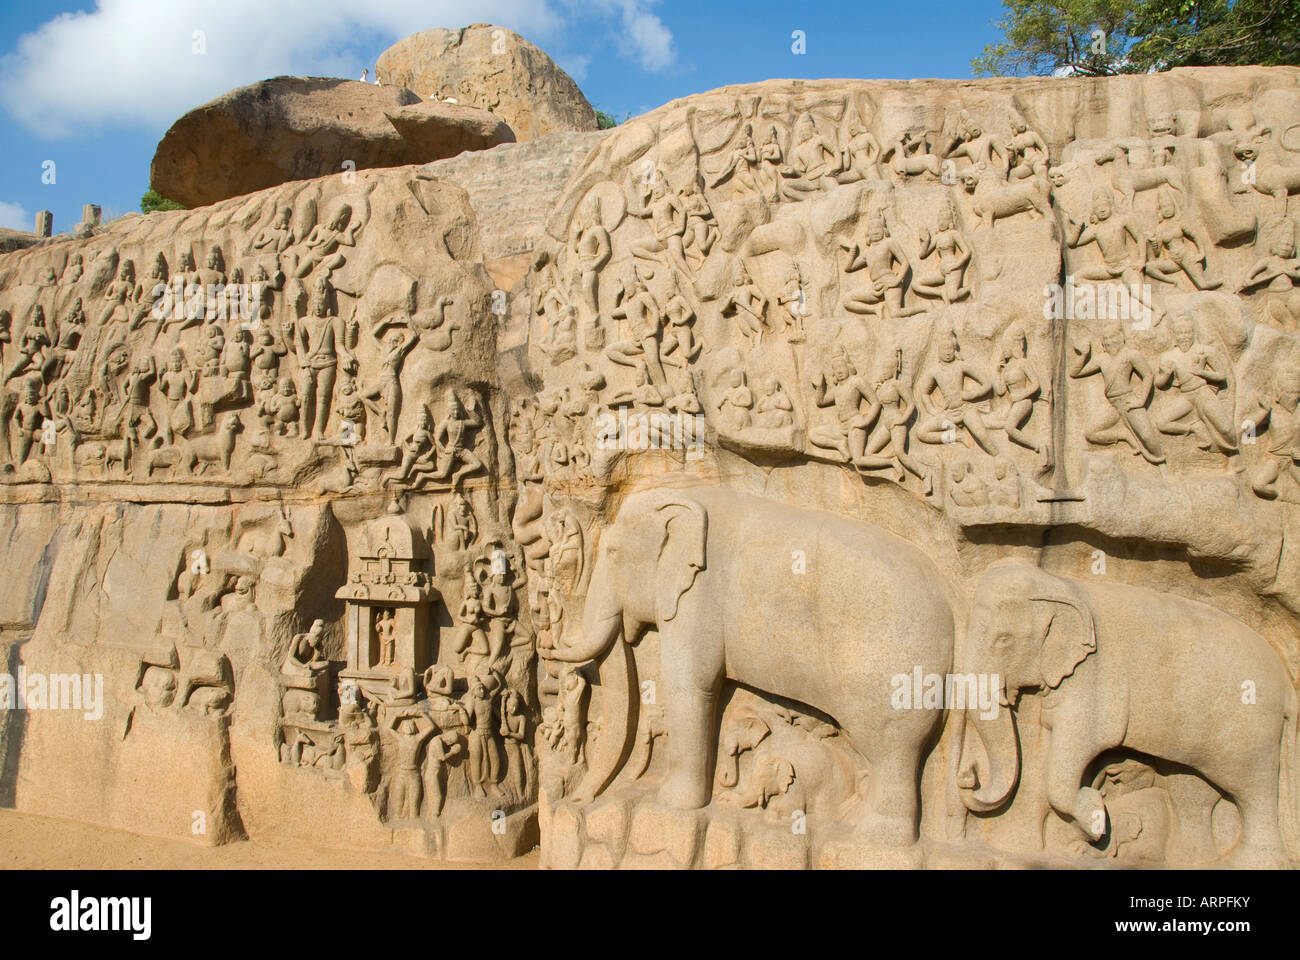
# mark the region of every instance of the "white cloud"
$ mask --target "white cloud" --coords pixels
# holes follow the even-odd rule
[[[34,219],[20,204],[0,201],[0,228],[4,228],[32,232],[34,225]]]
[[[672,33],[657,15],[648,12],[634,2],[624,2],[623,7],[623,25],[626,43],[643,67],[653,71],[663,70],[672,64],[675,59]]]
[[[194,0],[98,0],[93,11],[61,14],[17,40],[11,52],[0,58],[0,101],[13,117],[40,136],[63,137],[96,126],[117,124],[165,126],[188,110],[232,88],[277,75],[290,74],[356,77],[382,49],[404,36],[436,26],[456,27],[485,21],[512,28],[545,48],[551,40],[573,48],[572,31],[581,31],[584,41],[596,47],[598,35],[612,31],[646,69],[661,69],[672,57],[672,33],[646,7],[655,0],[340,0]],[[586,63],[571,57],[581,73]],[[200,41],[206,52],[193,52]]]

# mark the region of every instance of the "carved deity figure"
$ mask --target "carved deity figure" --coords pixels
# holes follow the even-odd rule
[[[1300,278],[1300,260],[1297,256],[1296,229],[1294,223],[1288,220],[1280,220],[1268,233],[1268,255],[1256,261],[1247,271],[1238,292],[1246,293],[1261,287],[1266,288],[1263,314],[1281,329],[1293,333],[1300,329],[1300,287],[1296,286]]]
[[[468,773],[472,795],[482,798],[487,796],[487,787],[499,781],[501,761],[494,714],[494,692],[497,682],[492,673],[480,673],[470,678],[468,690],[464,702],[469,721],[468,746]]]
[[[341,362],[345,373],[356,373],[357,361],[350,351],[355,349],[357,328],[354,321],[346,324],[330,310],[332,288],[327,279],[321,278],[312,300],[310,315],[301,319],[296,326],[298,355],[303,381],[302,389],[301,428],[303,437],[326,436],[334,385]]]
[[[869,216],[863,242],[842,242],[838,245],[850,256],[844,269],[849,274],[866,268],[867,283],[842,298],[842,306],[850,312],[861,315],[874,313],[882,319],[906,316],[918,311],[904,311],[904,296],[911,268],[910,261],[900,245],[891,237],[883,215],[878,211]]]
[[[939,335],[938,362],[925,371],[918,380],[916,398],[922,413],[915,429],[916,439],[929,444],[955,443],[962,428],[981,450],[995,457],[999,452],[974,404],[990,395],[993,389],[990,379],[977,367],[960,356],[958,340],[954,331],[948,330]],[[941,398],[941,405],[935,404],[933,394],[937,389]]]
[[[388,815],[391,820],[417,819],[419,815],[419,808],[422,797],[422,785],[420,771],[420,756],[424,743],[435,733],[432,721],[421,713],[394,711],[388,721],[394,755],[390,774],[388,798]]]
[[[1210,247],[1209,241],[1180,214],[1172,190],[1165,186],[1158,192],[1158,209],[1159,221],[1152,242],[1157,254],[1147,262],[1144,269],[1147,276],[1173,285],[1179,272],[1185,273],[1197,290],[1215,289],[1222,285],[1222,280],[1210,278],[1205,260]]]
[[[1094,418],[1085,433],[1087,441],[1099,445],[1126,443],[1150,463],[1159,464],[1166,461],[1157,433],[1150,420],[1147,409],[1153,387],[1153,375],[1147,361],[1127,343],[1122,325],[1115,322],[1107,322],[1102,329],[1100,352],[1090,343],[1081,347],[1077,342],[1071,345],[1073,355],[1068,366],[1070,377],[1082,378],[1096,374],[1102,375],[1105,395],[1112,409]]]
[[[1172,395],[1156,412],[1156,422],[1160,431],[1167,434],[1194,436],[1200,449],[1209,450],[1212,443],[1221,453],[1228,454],[1237,451],[1230,400],[1230,367],[1226,358],[1199,340],[1194,319],[1189,313],[1179,313],[1172,321],[1174,346],[1160,357],[1154,379],[1154,387]]]
[[[721,301],[721,315],[734,317],[738,329],[754,348],[761,345],[763,334],[766,328],[766,312],[768,301],[754,284],[743,260],[738,258],[732,272],[732,288]]]
[[[938,253],[938,269],[917,275],[912,282],[912,289],[917,295],[932,298],[942,298],[945,304],[951,304],[967,298],[972,293],[967,277],[972,249],[968,240],[955,227],[955,214],[950,204],[943,204],[938,215],[938,231],[932,236],[928,230],[922,231],[919,240],[919,260],[923,261],[933,254]]]
[[[841,346],[833,353],[830,364],[830,384],[824,374],[813,382],[815,404],[819,407],[834,407],[837,423],[833,426],[815,426],[809,432],[809,440],[816,446],[836,452],[842,458],[861,470],[895,467],[901,480],[901,471],[894,458],[867,453],[867,439],[881,412],[881,404],[866,379],[857,374],[846,351]],[[868,408],[863,412],[864,402]]]

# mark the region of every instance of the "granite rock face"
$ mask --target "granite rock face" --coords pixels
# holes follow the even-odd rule
[[[325,78],[279,77],[236,89],[183,115],[164,135],[151,164],[151,186],[162,195],[190,207],[203,206],[291,181],[309,179],[338,172],[421,163],[516,140],[502,119],[467,105],[425,102],[405,88]]]
[[[507,858],[539,840],[547,867],[1283,866],[1300,860],[1298,791],[1300,312],[1295,194],[1300,192],[1300,69],[1241,67],[1100,80],[772,81],[692,95],[600,135],[558,134],[431,163],[286,183],[196,210],[132,217],[0,257],[0,542],[11,589],[0,596],[0,645],[28,703],[0,727],[0,800],[19,808],[218,844],[245,835],[292,836],[455,859]]]
[[[433,29],[414,34],[393,45],[378,58],[376,76],[384,83],[410,88],[423,98],[452,99],[493,112],[508,124],[521,142],[558,131],[596,131],[596,114],[574,81],[543,51],[511,30],[482,23],[457,30]]]

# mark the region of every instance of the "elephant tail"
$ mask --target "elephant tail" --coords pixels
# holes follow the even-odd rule
[[[1279,805],[1279,825],[1289,856],[1300,861],[1300,772],[1296,769],[1300,762],[1300,758],[1297,754],[1297,747],[1300,740],[1300,709],[1297,705],[1297,695],[1293,690],[1284,713],[1280,762]]]

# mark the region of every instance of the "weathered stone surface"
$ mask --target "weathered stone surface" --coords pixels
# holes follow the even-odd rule
[[[559,131],[596,131],[596,114],[574,81],[543,51],[511,30],[482,23],[457,30],[431,29],[406,37],[381,54],[375,68],[381,83],[410,88],[422,98],[451,99],[488,110],[505,120],[521,142]]]
[[[412,92],[399,86],[384,86],[330,78],[278,77],[233,90],[177,119],[160,142],[151,165],[151,186],[164,196],[194,208],[295,180],[304,180],[344,171],[422,163],[514,141],[514,134],[501,119],[467,105],[424,102]]]
[[[0,735],[0,803],[143,831],[218,842],[250,833],[456,857],[507,858],[539,837],[548,868],[1281,866],[1300,860],[1297,796],[1300,342],[1295,204],[1300,188],[1300,70],[1248,68],[1091,80],[767,82],[688,97],[597,137],[538,141],[450,161],[290,183],[197,210],[127,218],[0,257],[0,539],[10,591],[0,596],[0,637],[11,673],[105,681],[93,707],[8,711]],[[166,302],[173,280],[188,285],[262,284],[233,316],[199,296]],[[188,768],[171,779],[146,766],[153,755]]]

